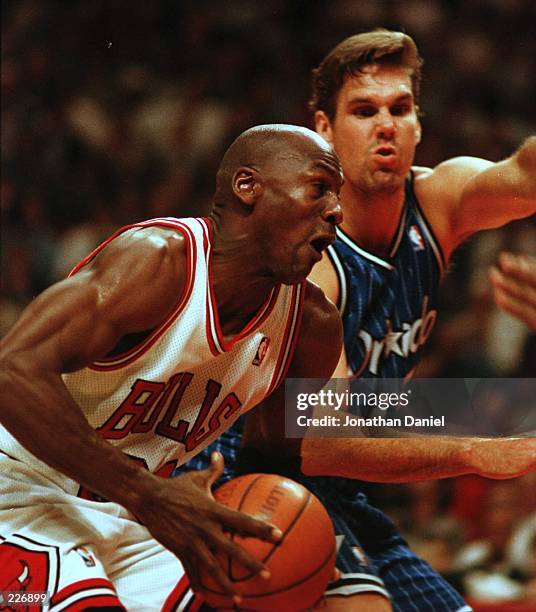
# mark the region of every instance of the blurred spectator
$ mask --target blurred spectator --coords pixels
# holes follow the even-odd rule
[[[536,606],[536,510],[516,528],[510,541],[508,546],[507,557],[509,573],[513,578],[517,579],[522,586],[522,598],[534,601]]]
[[[470,541],[461,548],[453,564],[457,575],[463,575],[464,591],[471,599],[498,601],[518,600],[534,596],[536,524],[536,512],[529,515],[524,514],[525,509],[522,498],[523,489],[519,487],[517,481],[489,482],[479,508],[478,537]]]

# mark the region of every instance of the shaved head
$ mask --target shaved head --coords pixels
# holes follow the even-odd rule
[[[224,156],[217,177],[217,186],[210,218],[219,246],[213,252],[221,258],[223,253],[236,257],[241,267],[254,266],[256,277],[286,284],[300,282],[306,278],[315,263],[321,259],[321,253],[335,238],[335,227],[342,219],[339,196],[343,178],[340,162],[331,145],[318,134],[307,128],[283,124],[271,124],[254,127],[242,133],[231,145]]]
[[[216,191],[214,202],[216,206],[222,206],[231,195],[232,191],[231,185],[235,172],[242,167],[248,167],[260,173],[276,164],[284,164],[288,160],[317,152],[331,152],[331,146],[317,133],[307,128],[288,124],[268,124],[254,127],[242,133],[230,146],[223,157],[216,179]]]

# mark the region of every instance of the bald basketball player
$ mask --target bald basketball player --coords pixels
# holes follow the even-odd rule
[[[213,211],[208,218],[159,218],[122,228],[76,267],[70,276],[37,296],[1,343],[0,474],[0,562],[3,586],[23,584],[25,591],[48,591],[52,605],[137,610],[198,609],[189,586],[201,591],[200,572],[208,572],[239,604],[240,594],[214,556],[223,551],[255,573],[267,574],[262,564],[224,534],[224,530],[275,541],[282,535],[273,526],[215,503],[210,487],[224,469],[222,455],[214,454],[209,469],[166,480],[176,466],[202,450],[244,413],[279,388],[286,375],[326,378],[334,370],[341,348],[341,323],[336,309],[306,277],[333,239],[342,215],[338,196],[342,180],[340,163],[329,145],[313,131],[288,125],[268,125],[247,130],[228,149],[219,168]]]

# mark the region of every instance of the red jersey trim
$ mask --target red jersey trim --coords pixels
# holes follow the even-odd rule
[[[207,266],[207,286],[210,286],[210,277],[209,258],[211,250],[212,238],[212,227],[206,219],[200,219],[199,222],[202,228],[203,236],[203,245],[205,261]],[[208,296],[209,290],[207,296],[205,307],[205,316],[206,338],[210,351],[213,356],[217,356],[224,351],[220,347],[216,346],[212,332],[211,334],[212,324],[211,318],[212,312],[209,306],[210,304],[210,300]]]
[[[266,395],[270,395],[279,385],[286,375],[292,359],[299,334],[303,312],[303,306],[305,295],[305,289],[307,281],[303,282],[293,287],[292,300],[282,343],[280,351],[270,386]]]
[[[127,230],[138,227],[149,227],[160,226],[178,229],[186,238],[186,261],[187,276],[184,289],[175,310],[138,345],[121,354],[99,360],[88,366],[91,370],[100,371],[108,371],[118,369],[130,364],[148,351],[177,318],[188,302],[193,289],[194,273],[197,262],[197,252],[195,238],[189,226],[174,218],[158,218],[127,226],[117,231],[74,268],[70,275],[74,274],[90,261],[108,244],[116,237]]]
[[[213,287],[213,282],[211,264],[212,238],[211,226],[204,220],[197,219],[203,226],[204,236],[206,236],[206,247],[205,252],[207,264],[208,284],[206,310],[207,334],[207,341],[212,354],[216,356],[227,351],[231,350],[236,343],[251,334],[262,325],[262,324],[272,312],[279,296],[281,285],[275,286],[270,293],[264,303],[245,326],[229,341],[225,341],[221,328],[219,318]]]

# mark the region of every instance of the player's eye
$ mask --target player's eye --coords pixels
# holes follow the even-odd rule
[[[402,116],[408,114],[411,110],[411,106],[408,104],[397,104],[391,108],[391,114],[394,116]]]
[[[359,106],[361,107],[356,107],[353,112],[354,115],[359,117],[366,118],[374,116],[376,114],[376,110],[374,107],[370,106]]]
[[[315,197],[323,197],[328,189],[328,187],[326,183],[322,181],[317,181],[312,184],[313,186],[314,193]]]

